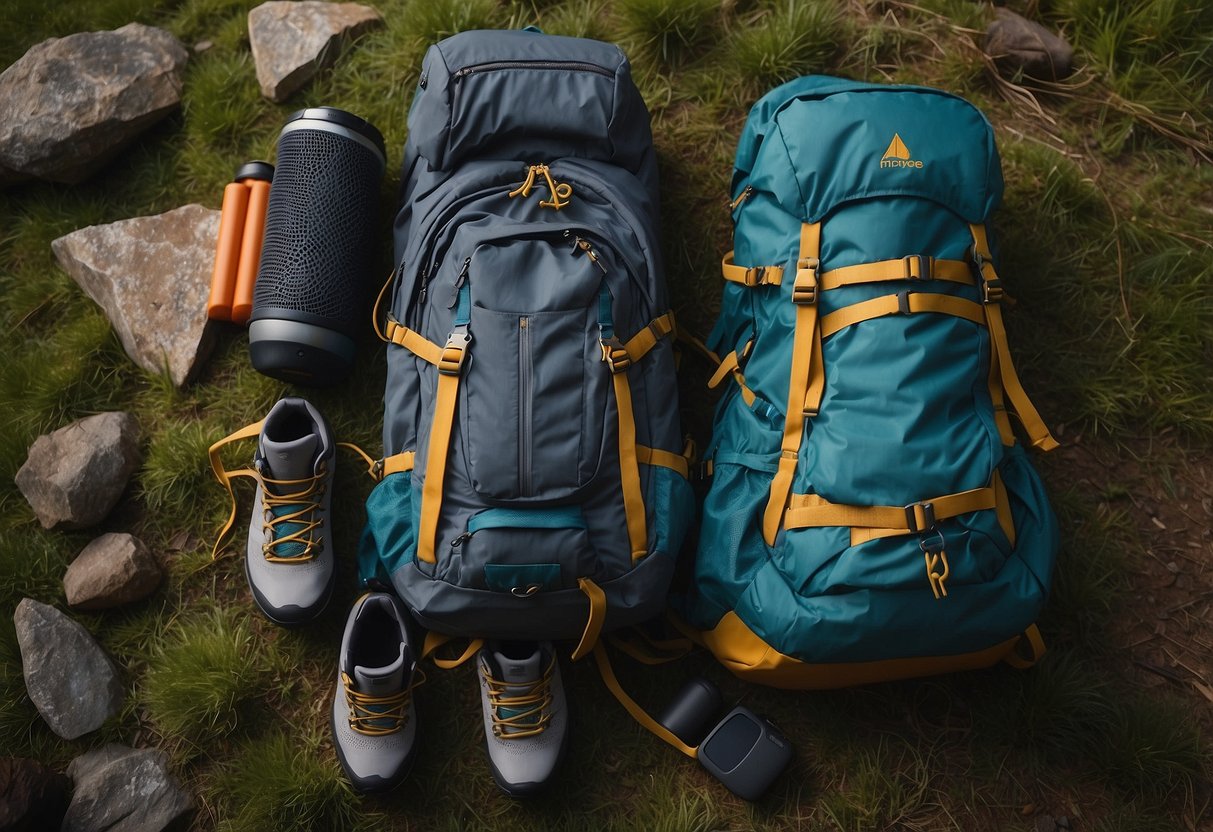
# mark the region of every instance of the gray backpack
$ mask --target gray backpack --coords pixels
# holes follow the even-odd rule
[[[450,636],[531,639],[582,639],[576,654],[583,655],[602,633],[661,613],[677,553],[695,510],[679,426],[669,310],[658,243],[658,198],[649,117],[621,50],[606,43],[525,31],[458,34],[429,48],[409,117],[400,208],[395,225],[396,269],[377,306],[386,306],[387,374],[381,480],[370,495],[359,559],[362,580],[390,582],[426,628]]]

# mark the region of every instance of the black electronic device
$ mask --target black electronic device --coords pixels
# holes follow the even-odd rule
[[[716,723],[712,724],[724,708],[723,698],[715,685],[705,679],[696,677],[688,682],[658,717],[658,721],[687,745],[695,747],[700,764],[735,794],[751,802],[759,799],[791,761],[793,750],[791,743],[772,723],[742,706],[735,707]]]
[[[303,109],[290,116],[280,135],[249,329],[250,358],[257,371],[280,379],[318,386],[333,384],[348,376],[354,357],[357,332],[369,318],[371,286],[366,282],[374,264],[377,205],[385,163],[384,141],[379,131],[363,119],[333,107]]]

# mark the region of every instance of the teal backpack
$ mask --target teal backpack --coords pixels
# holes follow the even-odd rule
[[[1003,183],[991,126],[977,109],[957,97],[929,88],[870,84],[806,76],[775,89],[754,105],[739,142],[733,180],[734,250],[724,257],[722,313],[706,344],[721,360],[712,385],[728,380],[705,455],[711,474],[691,588],[674,605],[705,645],[736,675],[782,688],[828,688],[987,666],[1002,660],[1027,666],[1044,650],[1034,623],[1046,599],[1058,543],[1057,526],[1042,485],[1011,427],[1016,416],[1033,446],[1047,451],[1056,445],[1015,375],[1003,323],[1004,294],[985,227],[1001,196]]]

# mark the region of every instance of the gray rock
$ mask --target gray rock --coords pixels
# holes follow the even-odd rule
[[[115,829],[124,832],[160,832],[191,809],[192,801],[168,770],[168,756],[164,752],[150,749],[132,749],[113,743],[74,759],[67,771],[75,783],[74,794],[61,828],[62,832],[108,832]]]
[[[987,29],[982,45],[983,49],[995,62],[1000,72],[1009,77],[1019,73],[1035,79],[1050,81],[1062,80],[1072,74],[1074,50],[1065,40],[1038,23],[1028,20],[1005,8],[998,8],[996,18]]]
[[[153,592],[162,578],[161,570],[155,558],[142,541],[127,533],[109,533],[96,539],[86,546],[68,568],[64,578],[64,587],[68,604],[78,609],[91,610],[106,609],[141,600]]]
[[[53,607],[25,598],[17,606],[14,619],[27,691],[34,705],[52,730],[64,739],[74,739],[98,728],[108,719],[118,713],[123,705],[125,689],[116,666],[84,627]]]
[[[345,44],[369,30],[383,25],[383,19],[375,9],[355,3],[332,3],[309,0],[294,2],[287,0],[271,0],[251,10],[248,19],[250,43],[258,80],[263,95],[276,102],[282,102],[312,79],[319,70],[331,65],[335,61]]]
[[[113,31],[82,33],[40,42],[0,74],[0,112],[14,116],[0,120],[0,186],[32,177],[75,184],[90,176],[142,132],[180,105],[183,69],[189,52],[167,31],[134,23]]]
[[[59,263],[106,313],[131,360],[150,373],[161,373],[166,367],[174,384],[181,387],[193,377],[214,345],[213,327],[205,314],[221,212],[198,205],[187,205],[160,215],[130,219],[81,229],[54,240],[51,247]]]
[[[24,463],[17,473],[15,481],[44,528],[71,529],[86,528],[103,520],[118,502],[129,479],[140,463],[138,423],[130,413],[108,412],[84,418],[35,440]]]
[[[4,832],[34,832],[58,828],[67,807],[67,793],[71,783],[67,777],[46,767],[31,759],[9,757],[0,759],[0,829]]]

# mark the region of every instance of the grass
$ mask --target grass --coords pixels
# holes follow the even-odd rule
[[[1211,761],[1206,701],[1181,684],[1147,687],[1127,646],[1130,624],[1153,625],[1161,551],[1207,540],[1158,530],[1141,510],[1142,494],[1198,512],[1213,456],[1213,242],[1209,238],[1213,168],[1213,10],[1197,0],[1066,0],[1011,4],[1071,38],[1078,54],[1076,77],[1055,86],[997,80],[974,44],[992,9],[962,0],[531,0],[374,0],[386,19],[292,100],[275,106],[258,95],[244,19],[254,0],[130,0],[45,4],[14,0],[0,9],[0,62],[9,63],[40,39],[137,20],[166,27],[187,44],[213,44],[190,58],[182,110],[151,130],[96,177],[74,188],[30,182],[0,195],[0,614],[0,748],[60,765],[104,741],[153,744],[171,751],[174,770],[198,801],[194,830],[385,829],[921,830],[1032,829],[1036,812],[1067,816],[1079,830],[1169,830],[1207,827]],[[250,491],[240,483],[236,543],[214,562],[209,547],[230,506],[205,463],[208,445],[261,416],[289,387],[251,371],[243,333],[227,329],[198,382],[182,390],[132,365],[100,312],[54,262],[49,243],[76,228],[201,202],[213,208],[238,162],[270,157],[285,114],[300,107],[331,103],[365,116],[383,130],[390,153],[377,238],[387,241],[408,107],[426,45],[457,30],[533,23],[550,32],[604,38],[624,45],[651,112],[662,178],[663,245],[671,296],[683,326],[702,335],[712,326],[719,299],[718,261],[731,229],[724,205],[737,134],[756,95],[802,72],[941,86],[974,100],[995,122],[1008,187],[999,217],[1003,275],[1019,304],[1007,318],[1019,372],[1051,424],[1064,423],[1067,448],[1039,462],[1063,525],[1063,552],[1042,626],[1052,652],[1028,674],[1002,669],[838,692],[792,693],[742,685],[701,653],[660,672],[619,661],[620,678],[639,700],[656,709],[694,672],[782,726],[799,751],[791,769],[757,805],[741,802],[629,721],[585,662],[563,671],[573,713],[573,745],[562,777],[545,800],[520,804],[495,790],[482,748],[475,681],[469,670],[434,671],[416,696],[423,719],[419,766],[397,793],[377,799],[355,797],[340,775],[326,724],[337,645],[354,588],[352,560],[345,557],[334,605],[313,627],[287,633],[255,617],[238,556]],[[62,572],[94,533],[135,532],[162,558],[168,578],[152,598],[126,609],[77,616],[126,669],[130,694],[123,713],[95,734],[68,743],[50,733],[25,695],[10,611],[26,596],[63,607]],[[84,415],[120,407],[137,414],[143,434],[143,463],[119,509],[97,530],[57,534],[43,531],[11,481],[34,437]],[[343,439],[377,452],[385,360],[376,340],[365,337],[354,376],[340,390],[307,392]],[[338,551],[353,552],[368,482],[344,452],[338,468]],[[681,391],[684,424],[703,441],[713,400],[701,387],[707,373],[688,358]],[[247,462],[248,446],[224,452],[231,467]],[[385,244],[375,272],[391,269]]]

